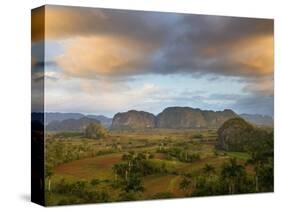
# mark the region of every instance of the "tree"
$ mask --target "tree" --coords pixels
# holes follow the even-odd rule
[[[128,167],[127,164],[121,163],[120,164],[116,164],[113,166],[113,170],[115,174],[115,180],[117,180],[117,176],[122,177],[120,178],[125,178],[126,181],[128,176],[128,170],[127,172]]]
[[[196,183],[191,195],[194,196],[210,196],[212,195],[223,194],[219,192],[219,180],[215,176],[211,178],[207,179],[207,178],[208,177],[199,175],[193,180],[196,180]]]
[[[143,153],[137,153],[137,154],[132,151],[128,153],[130,154],[123,154],[122,159],[122,160],[126,162],[127,168],[125,169],[126,171],[126,177],[125,177],[127,180],[127,175],[129,175],[131,173],[137,173],[141,175],[145,175],[151,171],[150,167],[147,162],[147,158],[145,154]]]
[[[125,191],[128,192],[132,191],[135,192],[140,192],[144,191],[144,187],[140,177],[138,174],[131,174],[128,178],[127,182],[126,180]]]
[[[229,162],[223,165],[223,167],[221,173],[221,177],[226,181],[228,188],[228,192],[229,194],[233,194],[236,193],[236,189],[238,185],[239,187],[239,183],[241,180],[245,175],[245,167],[237,163],[237,161],[235,158],[231,158]]]
[[[51,178],[53,174],[53,172],[52,167],[48,164],[47,163],[45,170],[45,174],[47,181],[48,190],[50,193],[51,189]]]
[[[122,160],[126,161],[127,162],[127,166],[126,164],[124,164],[125,180],[129,179],[128,178],[128,175],[131,171],[133,164],[133,160],[134,162],[135,155],[133,151],[132,151],[130,152],[128,153],[130,154],[123,154],[122,156]]]
[[[273,166],[273,162],[272,162],[263,166],[261,170],[260,171],[260,187],[263,192],[271,192],[273,191],[274,183],[274,178],[273,173],[274,175]]]
[[[190,177],[192,177],[188,174],[185,174],[179,185],[180,189],[184,191],[185,192],[187,191],[191,184],[191,180]]]
[[[214,166],[213,166],[209,164],[205,164],[204,169],[203,167],[203,172],[209,177],[213,174],[215,173],[215,169]]]
[[[108,133],[107,129],[105,129],[102,125],[93,123],[92,123],[88,125],[85,130],[85,135],[87,138],[91,138],[98,139],[106,137]]]
[[[258,192],[260,191],[261,184],[265,184],[269,185],[269,188],[274,186],[273,185],[273,178],[270,177],[271,174],[273,176],[273,169],[269,168],[274,166],[273,165],[273,133],[268,133],[264,130],[257,130],[253,133],[252,137],[254,142],[251,142],[247,144],[247,150],[251,157],[247,162],[248,164],[252,164],[254,166],[255,176],[255,191]],[[265,182],[260,182],[260,179],[267,179]],[[269,183],[268,181],[267,180],[271,178],[272,179]],[[268,170],[272,170],[272,173],[269,173]],[[266,173],[267,177],[263,176]]]
[[[180,183],[180,189],[182,189],[185,193],[187,189],[188,189],[191,182],[192,181],[187,178],[185,176]]]

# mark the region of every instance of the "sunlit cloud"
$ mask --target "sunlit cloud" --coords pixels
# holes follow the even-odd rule
[[[33,15],[38,19],[32,22],[32,43],[33,47],[32,64],[33,68],[39,72],[33,76],[41,79],[45,77],[48,92],[46,96],[50,110],[88,112],[93,111],[111,114],[118,111],[135,108],[144,109],[157,112],[162,107],[176,105],[200,107],[207,109],[227,107],[243,112],[255,107],[263,113],[273,114],[273,90],[274,53],[273,20],[267,19],[240,18],[217,16],[191,15],[137,11],[55,6],[47,6],[36,11]],[[203,93],[197,93],[193,80],[200,84],[205,84]],[[236,90],[225,85],[232,80],[237,80]],[[35,51],[45,43],[45,56],[39,51]],[[45,18],[44,34],[42,30],[41,18]],[[187,83],[183,84],[178,83],[180,79],[186,79]],[[72,101],[80,103],[76,106]],[[184,94],[183,90],[191,91]],[[45,69],[45,76],[41,73]],[[166,83],[160,83],[162,79]],[[170,84],[177,84],[177,87]],[[173,76],[177,81],[173,81]]]
[[[98,76],[106,76],[131,75],[136,74],[141,71],[149,60],[149,51],[152,49],[133,40],[131,40],[106,36],[93,36],[91,37],[80,37],[67,42],[65,48],[65,53],[56,59],[58,64],[67,74],[78,77],[94,78]]]

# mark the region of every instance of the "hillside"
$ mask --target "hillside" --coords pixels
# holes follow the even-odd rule
[[[244,118],[232,118],[225,122],[218,130],[218,148],[228,151],[233,151],[237,152],[246,151],[250,149],[258,150],[256,146],[260,145],[261,150],[265,150],[269,145],[273,145],[273,131],[265,128],[260,127],[256,127],[243,119]],[[264,153],[267,154],[269,153]]]
[[[98,120],[104,127],[110,127],[111,125],[112,119],[102,115],[84,115],[80,113],[69,113],[47,112],[46,115],[46,120],[45,120],[47,125],[52,122],[55,121],[61,122],[62,121],[69,119],[73,119],[75,120],[80,119],[84,117],[86,117]]]
[[[224,122],[231,118],[239,116],[231,110],[217,111],[204,110],[187,107],[171,107],[164,109],[161,113],[157,115],[157,127],[160,128],[216,128],[220,126]]]
[[[130,110],[130,111],[122,113],[117,113],[114,117],[113,119],[111,128],[114,129],[138,129],[151,128],[155,128],[155,117],[153,114],[146,112],[142,111]]]
[[[84,131],[88,125],[92,123],[99,124],[101,122],[95,119],[86,117],[83,117],[79,119],[68,119],[61,121],[53,121],[48,124],[46,128],[49,131]]]
[[[254,127],[242,118],[232,118],[234,119],[230,119],[224,123],[223,124],[218,130],[218,147],[225,150],[234,151],[243,151],[244,149],[244,145],[248,142],[250,137],[251,137],[254,130]]]
[[[58,121],[59,122],[69,119],[79,119],[83,117],[85,115],[78,113],[65,113],[53,112],[55,113],[49,112],[51,113],[47,112],[49,113],[45,113],[45,120],[46,124],[48,124],[54,121]]]
[[[238,115],[231,110],[215,111],[196,109],[189,107],[170,107],[165,109],[160,113],[156,116],[148,112],[132,110],[127,112],[122,113],[118,113],[114,116],[112,124],[112,129],[128,129],[151,128],[162,128],[179,129],[186,128],[184,129],[205,128],[217,128],[221,125],[227,120],[231,118],[238,117]]]

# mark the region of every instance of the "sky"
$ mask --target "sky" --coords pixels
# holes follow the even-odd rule
[[[239,114],[243,113],[269,115],[273,116],[274,94],[274,88],[273,83],[274,55],[273,19],[261,19],[185,14],[153,12],[73,7],[53,6],[49,5],[42,8],[34,10],[32,14],[32,86],[35,90],[43,79],[45,88],[45,110],[49,112],[78,112],[88,114],[100,114],[108,116],[134,109],[146,111],[157,114],[167,107],[174,106],[184,106],[212,110],[232,109]],[[42,17],[45,17],[44,32],[42,28]]]

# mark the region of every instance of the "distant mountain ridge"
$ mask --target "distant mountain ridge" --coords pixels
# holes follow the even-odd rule
[[[46,124],[49,124],[50,122],[57,121],[63,121],[67,119],[79,119],[83,117],[84,117],[84,115],[79,113],[67,113],[53,112],[55,113],[51,112],[47,112],[46,114],[45,112],[45,120]]]
[[[86,117],[98,120],[102,125],[106,127],[110,127],[111,126],[112,118],[109,118],[105,116],[101,115],[84,115],[80,113],[67,113],[51,112],[47,112],[46,114],[45,112],[46,118],[46,123],[47,125],[53,121],[58,121],[60,122],[69,119],[76,119],[74,120],[80,119],[84,117]]]
[[[239,117],[236,113],[231,110],[227,109],[223,111],[217,111],[205,110],[197,109],[189,107],[168,107],[156,116],[150,113],[143,111],[139,111],[133,110],[126,112],[121,113],[117,113],[113,118],[112,125],[112,129],[124,129],[163,128],[179,129],[184,128],[218,128],[222,123],[231,118]]]
[[[66,130],[79,130],[84,129],[85,124],[94,123],[99,123],[108,128],[117,129],[135,129],[158,128],[183,129],[194,128],[219,128],[226,120],[236,117],[240,117],[252,124],[260,126],[266,126],[273,127],[273,118],[269,116],[256,114],[237,114],[233,111],[229,109],[226,109],[222,111],[202,110],[197,108],[185,107],[167,107],[157,115],[144,111],[131,110],[126,112],[116,113],[112,119],[102,115],[84,115],[80,113],[69,113],[49,112],[45,113],[46,126],[48,130],[57,130],[61,131]],[[32,117],[36,119],[42,119],[42,115],[39,113],[32,113]]]
[[[79,119],[68,119],[60,121],[56,121],[56,120],[50,122],[46,127],[47,130],[50,131],[84,131],[88,125],[93,123],[96,124],[100,124],[100,121],[99,121],[95,119],[86,117],[83,117]]]
[[[239,116],[246,120],[247,121],[253,124],[261,126],[273,126],[274,122],[273,118],[272,117],[267,115],[251,114],[240,114]]]
[[[236,113],[229,109],[221,111],[202,110],[200,109],[188,107],[168,107],[158,114],[156,118],[156,127],[159,128],[177,128],[175,129],[182,128],[218,128],[222,123],[231,118],[238,117]]]
[[[101,115],[87,115],[86,117],[95,119],[99,121],[100,121],[101,124],[105,127],[109,128],[111,126],[112,122],[112,118],[109,118],[105,116]]]

